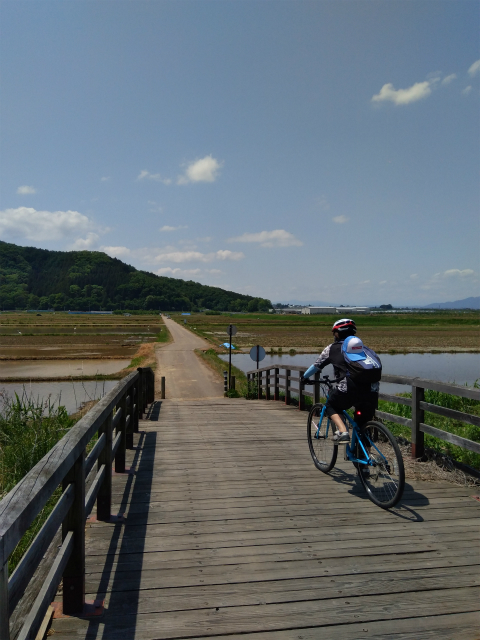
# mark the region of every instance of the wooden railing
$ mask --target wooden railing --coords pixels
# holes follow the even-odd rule
[[[411,428],[412,458],[421,458],[424,454],[424,433],[428,434],[476,453],[480,453],[480,443],[456,435],[424,423],[424,415],[425,411],[480,427],[480,417],[424,402],[425,389],[438,391],[453,395],[480,401],[480,389],[413,377],[389,375],[382,375],[382,382],[406,385],[405,391],[411,391],[412,399],[384,393],[379,394],[380,399],[412,407],[412,419],[377,410],[376,416]],[[284,402],[291,405],[292,393],[298,396],[298,409],[305,410],[305,397],[311,397],[314,403],[320,402],[320,373],[316,373],[313,379],[316,383],[311,391],[303,386],[300,379],[307,368],[289,365],[288,367],[275,366],[261,368],[247,372],[248,384],[255,384],[258,399],[280,400],[280,390],[284,391]]]
[[[85,599],[85,522],[93,507],[97,502],[97,520],[119,522],[111,514],[112,488],[112,465],[117,473],[125,472],[126,449],[133,447],[133,434],[138,431],[138,422],[147,405],[154,400],[154,375],[151,369],[143,368],[133,372],[122,380],[89,411],[0,502],[0,640],[28,640],[34,638],[62,579],[63,581],[63,614],[77,614],[83,611]],[[60,485],[63,490],[48,518],[10,577],[8,575],[8,559],[25,533]],[[87,455],[87,447],[97,433],[98,439]]]

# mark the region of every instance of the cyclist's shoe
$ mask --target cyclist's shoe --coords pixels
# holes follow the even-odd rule
[[[345,444],[350,442],[350,436],[348,432],[343,432],[337,431],[333,437],[333,440],[335,444]]]

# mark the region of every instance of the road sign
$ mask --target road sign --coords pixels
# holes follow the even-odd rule
[[[237,332],[237,329],[235,325],[229,325],[227,328],[226,332],[228,335],[235,336]]]
[[[255,361],[258,362],[262,361],[265,357],[266,353],[264,348],[259,345],[255,345],[250,351],[250,358]]]

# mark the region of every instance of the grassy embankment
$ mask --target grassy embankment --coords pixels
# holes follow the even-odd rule
[[[0,499],[4,497],[66,433],[72,427],[76,420],[68,415],[64,407],[51,405],[50,399],[43,402],[29,397],[25,394],[20,398],[14,400],[3,397],[0,409]],[[49,515],[60,495],[60,488],[58,488],[34,521],[10,557],[9,562],[9,572],[11,573]]]
[[[130,365],[118,373],[116,377],[122,378],[129,373],[139,367],[149,367],[155,370],[156,368],[156,358],[155,354],[157,343],[166,344],[171,341],[171,337],[170,333],[164,324],[160,329],[155,343],[151,342],[141,344],[131,361]]]

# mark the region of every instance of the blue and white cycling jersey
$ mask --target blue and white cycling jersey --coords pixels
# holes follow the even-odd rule
[[[341,353],[341,345],[343,341],[330,344],[325,348],[317,359],[304,374],[304,378],[308,378],[318,372],[322,371],[327,365],[332,364],[334,368],[334,372],[335,378],[339,379],[337,386],[338,391],[345,393],[347,392],[347,366]],[[380,384],[378,381],[370,384],[370,392],[379,393]],[[340,345],[340,349],[335,348],[331,355],[331,348],[336,345]]]

